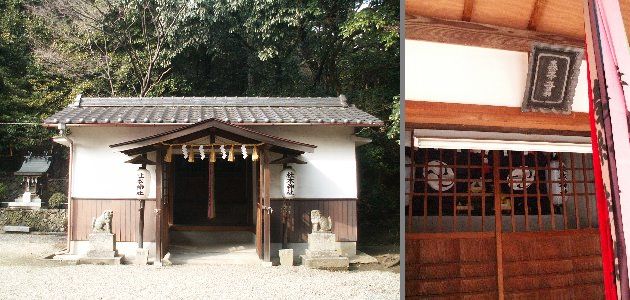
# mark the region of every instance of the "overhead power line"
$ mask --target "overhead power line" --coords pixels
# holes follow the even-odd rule
[[[4,123],[6,122],[0,122],[0,125],[42,125],[42,123],[22,122],[10,122]]]

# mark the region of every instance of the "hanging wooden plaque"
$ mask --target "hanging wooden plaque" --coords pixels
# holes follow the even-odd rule
[[[551,45],[540,43],[534,43],[530,52],[528,73],[524,98],[522,105],[522,111],[527,112],[531,111],[550,112],[566,114],[570,114],[583,56],[583,50],[578,48]]]

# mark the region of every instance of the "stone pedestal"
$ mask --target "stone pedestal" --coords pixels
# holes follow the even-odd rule
[[[312,251],[336,251],[336,235],[331,232],[316,232],[314,233],[308,234],[308,249]]]
[[[308,235],[308,248],[305,252],[305,255],[301,256],[303,265],[312,268],[322,269],[345,270],[349,269],[349,258],[341,255],[339,251],[336,248],[336,235],[331,232],[315,232]]]
[[[116,248],[116,238],[115,234],[107,233],[92,233],[88,235],[89,250],[83,258],[79,259],[79,263],[86,264],[120,264],[123,255],[118,255]]]
[[[21,197],[19,197],[12,202],[8,202],[8,207],[16,208],[37,209],[41,208],[42,204],[41,200],[38,195],[28,191],[27,191],[23,193]]]
[[[279,251],[280,265],[283,266],[293,266],[293,249],[281,249]]]
[[[139,265],[148,265],[149,251],[150,250],[142,248],[140,249],[136,249],[136,255],[134,260],[134,264]]]

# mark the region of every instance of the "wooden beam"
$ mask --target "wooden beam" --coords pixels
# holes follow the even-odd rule
[[[570,229],[550,231],[534,232],[507,232],[503,233],[504,239],[508,238],[513,239],[523,238],[527,239],[529,238],[554,237],[569,236],[574,237],[582,235],[594,235],[599,233],[599,230],[596,228],[583,228],[579,229]]]
[[[578,136],[590,136],[590,127],[587,113],[574,112],[568,115],[534,112],[523,112],[517,107],[509,107],[465,104],[419,101],[406,100],[405,105],[406,128],[411,129],[417,129],[421,128],[430,129],[464,130],[535,134],[554,134]]]
[[[247,128],[227,123],[214,119],[207,120],[158,134],[111,145],[110,147],[129,155],[132,155],[154,150],[155,147],[164,143],[171,143],[175,140],[190,141],[209,135],[214,130],[220,136],[233,140],[237,137],[244,140],[251,141],[255,141],[272,145],[276,148],[284,148],[295,153],[302,153],[307,152],[312,153],[317,146],[308,144],[270,135]],[[229,137],[224,136],[229,133]]]
[[[529,30],[535,31],[536,30],[541,17],[543,11],[547,1],[545,0],[535,0],[535,2],[532,10],[530,15],[529,22],[527,28]]]
[[[474,8],[474,4],[475,0],[465,0],[464,5],[464,7],[462,15],[462,21],[469,22],[471,21],[472,13]]]
[[[530,52],[532,43],[537,42],[582,48],[584,48],[584,41],[562,36],[532,31],[515,29],[490,25],[468,22],[452,20],[446,20],[420,16],[408,16],[405,21],[406,35],[405,39],[420,40],[443,43],[500,49],[515,51],[526,52]]]
[[[438,232],[434,233],[424,232],[415,232],[411,233],[409,232],[405,233],[405,240],[412,240],[433,239],[437,240],[460,239],[472,239],[495,238],[495,232],[487,231],[489,232]]]

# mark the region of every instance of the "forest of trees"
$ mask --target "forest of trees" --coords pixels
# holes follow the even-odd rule
[[[55,132],[37,125],[47,116],[69,104],[78,93],[89,96],[334,96],[345,93],[350,103],[386,121],[387,127],[361,130],[358,134],[373,139],[372,143],[359,148],[360,193],[360,238],[367,239],[361,233],[383,227],[395,242],[398,232],[399,186],[398,104],[399,80],[399,1],[389,0],[137,0],[0,0],[0,128],[0,157],[19,157],[28,151],[38,153],[52,150],[55,157],[62,160],[65,155],[63,147],[52,145],[50,138]],[[9,172],[14,164],[0,164],[0,171]]]

